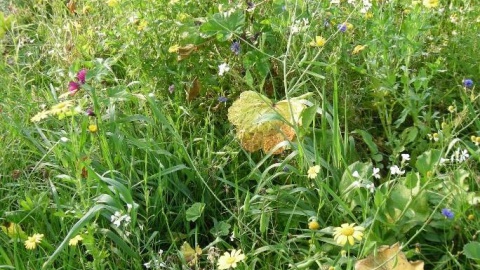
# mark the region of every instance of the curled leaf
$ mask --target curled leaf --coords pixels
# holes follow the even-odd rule
[[[424,270],[424,262],[419,260],[414,262],[409,262],[404,253],[400,249],[399,243],[395,243],[394,245],[390,246],[385,245],[380,247],[377,251],[373,253],[364,259],[357,261],[355,265],[355,270],[371,270],[375,269],[380,270]]]
[[[186,262],[190,264],[191,266],[196,264],[198,260],[198,257],[202,254],[202,250],[198,244],[195,248],[195,249],[192,248],[189,243],[185,242],[184,242],[180,249],[180,251]]]

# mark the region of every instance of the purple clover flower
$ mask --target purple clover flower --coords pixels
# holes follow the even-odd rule
[[[338,26],[338,30],[342,32],[346,32],[347,28],[347,26],[344,22],[343,24],[339,24]]]
[[[95,117],[96,115],[92,108],[88,108],[85,113],[86,113],[86,115],[90,116]]]
[[[474,80],[468,79],[464,79],[463,82],[462,81],[464,87],[468,88],[472,88],[474,84],[473,81]]]
[[[87,69],[84,68],[80,70],[77,74],[77,78],[79,82],[79,83],[84,84],[85,84],[86,78]]]
[[[447,208],[443,208],[441,211],[442,215],[443,215],[447,218],[449,219],[453,219],[454,218],[454,214],[452,210],[451,212],[451,210]]]
[[[240,43],[241,42],[234,40],[230,47],[231,51],[234,53],[236,54],[234,55],[239,55],[239,54],[241,50]]]
[[[71,95],[74,95],[80,88],[80,84],[76,82],[72,81],[70,81],[68,86],[68,90],[69,90]]]

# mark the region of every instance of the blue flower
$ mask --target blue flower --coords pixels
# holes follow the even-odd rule
[[[472,80],[470,79],[464,79],[463,82],[463,86],[467,88],[472,88],[474,84]]]
[[[338,25],[338,30],[342,32],[346,32],[347,28],[347,25],[345,24],[342,24]]]
[[[239,54],[241,50],[240,43],[239,41],[234,40],[231,46],[230,47],[231,51],[235,53],[235,55],[238,55]]]
[[[454,214],[450,209],[446,208],[445,208],[441,210],[442,216],[443,214],[446,218],[450,219],[453,219],[454,218]]]
[[[223,96],[219,96],[221,97],[218,97],[218,101],[221,103],[226,103],[228,100],[228,98]]]

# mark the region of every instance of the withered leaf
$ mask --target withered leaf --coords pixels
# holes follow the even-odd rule
[[[200,82],[199,82],[198,78],[195,78],[190,89],[188,89],[187,96],[187,101],[191,101],[196,98],[200,94],[201,86]]]
[[[398,242],[391,246],[386,245],[382,246],[377,250],[376,254],[373,253],[364,259],[357,261],[355,265],[355,270],[374,270],[372,269],[381,270],[424,270],[424,262],[419,260],[413,262],[409,262],[406,257],[404,253],[400,250],[400,246]]]

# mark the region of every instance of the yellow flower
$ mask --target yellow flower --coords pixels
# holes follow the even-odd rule
[[[345,223],[341,225],[341,227],[334,228],[334,239],[339,245],[344,246],[347,242],[347,240],[350,245],[354,245],[355,240],[361,241],[363,237],[363,231],[365,230],[363,227],[359,226],[355,226],[355,223]]]
[[[475,216],[473,214],[469,214],[471,215],[468,215],[467,219],[470,220],[470,221],[475,219]]]
[[[25,244],[25,248],[31,250],[36,248],[37,244],[41,243],[42,240],[44,236],[43,234],[34,234],[33,236],[29,237],[28,238],[24,243]]]
[[[320,225],[316,219],[311,220],[308,224],[308,228],[311,230],[318,230],[320,227]]]
[[[178,52],[179,48],[179,45],[177,44],[175,45],[173,45],[169,47],[168,52],[170,53],[174,53]]]
[[[347,22],[346,25],[348,30],[352,30],[354,26],[353,25],[353,24]]]
[[[148,24],[148,22],[147,21],[142,19],[139,23],[137,27],[138,31],[143,31],[146,27]]]
[[[48,118],[48,116],[49,116],[51,112],[47,110],[48,111],[42,111],[38,113],[30,119],[32,123],[33,122],[38,122],[46,118]]]
[[[118,0],[107,0],[106,2],[108,6],[113,7],[117,6],[118,4]]]
[[[365,18],[368,19],[374,18],[373,17],[373,13],[372,12],[368,12],[365,14]]]
[[[352,52],[352,54],[355,54],[353,55],[357,54],[363,50],[368,46],[366,45],[357,45]]]
[[[315,39],[315,41],[311,41],[309,44],[310,46],[321,47],[325,45],[327,41],[326,39],[321,36],[316,36]]]
[[[51,110],[49,111],[51,114],[58,115],[66,113],[70,111],[74,104],[73,101],[69,100],[70,101],[64,101],[52,106]]]
[[[79,242],[83,240],[84,239],[80,236],[82,235],[78,235],[69,240],[69,246],[76,246],[78,243]]]
[[[423,0],[423,5],[428,8],[434,8],[438,6],[439,4],[439,0]]]
[[[94,124],[90,124],[88,127],[88,130],[93,133],[94,133],[98,131],[98,126]]]
[[[218,263],[218,269],[225,269],[236,268],[238,262],[240,262],[244,260],[245,259],[245,255],[240,253],[243,251],[233,249],[230,253],[226,252],[219,258]]]
[[[312,179],[316,178],[317,175],[320,171],[320,166],[318,165],[317,165],[310,167],[308,170],[307,175],[308,173],[308,178]]]

